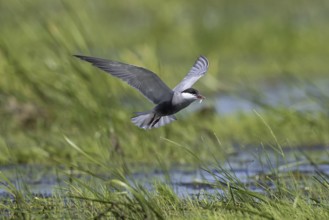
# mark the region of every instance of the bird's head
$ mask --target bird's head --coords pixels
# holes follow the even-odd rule
[[[183,98],[187,100],[191,100],[195,101],[196,100],[200,100],[201,103],[204,98],[205,100],[205,97],[200,94],[199,91],[193,88],[189,88],[181,92]]]

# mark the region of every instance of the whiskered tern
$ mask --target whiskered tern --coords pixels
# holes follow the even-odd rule
[[[177,120],[174,114],[185,108],[193,102],[197,100],[202,101],[205,97],[200,94],[196,89],[192,88],[192,85],[207,72],[209,64],[207,58],[201,55],[195,62],[193,66],[185,77],[174,89],[170,89],[156,74],[151,71],[144,68],[132,65],[100,58],[78,55],[74,55],[74,56],[91,63],[94,66],[126,82],[140,92],[147,98],[156,105],[151,111],[139,112],[131,120],[135,125],[143,129],[148,129],[157,128],[172,122],[172,121]]]

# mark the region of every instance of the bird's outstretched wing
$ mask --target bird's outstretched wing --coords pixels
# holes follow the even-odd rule
[[[171,100],[173,92],[156,74],[151,71],[144,68],[131,65],[119,62],[99,58],[77,55],[73,55],[85,61],[89,62],[96,67],[100,68],[100,69],[109,73],[114,76],[119,78],[138,90],[146,97],[155,104],[158,104],[165,101]]]
[[[203,76],[204,76],[208,69],[209,63],[206,57],[202,56],[200,56],[196,61],[191,69],[181,82],[173,89],[176,92],[181,92],[187,89],[192,87],[192,86],[197,80]]]

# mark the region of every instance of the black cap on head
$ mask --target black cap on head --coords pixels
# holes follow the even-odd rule
[[[200,93],[195,89],[193,88],[189,88],[181,92],[184,93],[188,93],[196,95]]]

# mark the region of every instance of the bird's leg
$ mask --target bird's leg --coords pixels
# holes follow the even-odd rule
[[[148,123],[148,125],[152,127],[153,121],[155,120],[156,114],[154,113],[153,117],[151,119]]]
[[[162,117],[157,117],[152,124],[151,127],[154,127],[156,123],[158,123],[161,118]]]

